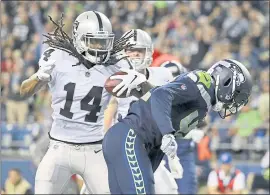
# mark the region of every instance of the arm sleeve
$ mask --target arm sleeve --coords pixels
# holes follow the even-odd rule
[[[50,47],[44,51],[39,60],[39,68],[43,66],[45,62],[46,63],[49,60],[54,60],[56,61],[56,65],[57,67],[57,64],[59,60],[58,60],[61,54],[61,51],[58,50],[54,48]],[[54,83],[56,75],[56,66],[52,71],[51,75],[51,79],[49,83],[51,86]]]
[[[152,91],[150,100],[151,102],[151,112],[152,116],[156,123],[158,127],[158,128],[162,134],[163,135],[175,132],[174,127],[173,129],[171,118],[171,114],[172,106],[175,105],[179,105],[193,100],[197,98],[198,94],[198,89],[195,88],[195,84],[188,82],[184,79],[182,79],[178,82],[176,81],[160,87]]]

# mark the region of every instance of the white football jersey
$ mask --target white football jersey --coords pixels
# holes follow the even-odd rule
[[[121,64],[108,66],[98,65],[88,69],[82,64],[76,65],[78,63],[78,59],[61,50],[53,48],[48,48],[43,54],[39,62],[40,67],[45,62],[49,60],[55,60],[55,67],[51,75],[51,80],[49,84],[50,91],[52,95],[52,105],[53,111],[52,118],[54,119],[50,133],[52,138],[67,142],[76,143],[85,143],[98,141],[103,139],[104,135],[103,123],[104,117],[104,111],[108,104],[111,96],[104,87],[105,82],[108,77],[119,70]],[[129,68],[128,64],[125,68]]]
[[[168,68],[162,67],[148,67],[147,70],[149,74],[148,82],[155,86],[161,86],[173,80],[173,77],[171,72]],[[118,103],[117,115],[115,116],[119,116],[119,114],[121,114],[123,118],[127,115],[130,105],[133,101],[137,101],[139,99],[131,95],[131,97],[125,98],[116,98]]]

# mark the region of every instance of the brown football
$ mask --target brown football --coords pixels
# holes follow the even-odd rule
[[[127,90],[124,91],[121,96],[118,96],[116,95],[118,91],[115,93],[112,92],[112,91],[114,88],[116,86],[122,82],[122,80],[118,79],[110,79],[111,76],[120,75],[125,75],[128,73],[124,72],[116,72],[107,79],[104,86],[105,88],[108,92],[109,93],[116,97],[121,98],[126,98],[126,96]]]

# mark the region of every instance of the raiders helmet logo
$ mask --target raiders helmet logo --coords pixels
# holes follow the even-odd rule
[[[77,21],[75,21],[73,25],[73,33],[76,34],[77,33],[78,25],[79,27],[79,22]]]

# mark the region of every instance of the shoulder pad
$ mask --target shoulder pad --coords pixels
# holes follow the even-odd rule
[[[187,74],[188,77],[196,83],[200,83],[207,87],[208,88],[210,88],[212,80],[212,78],[210,74],[208,72],[199,70],[197,71],[193,71]]]
[[[158,86],[164,85],[165,84],[173,80],[173,78],[172,74],[170,70],[164,67],[148,67],[147,69],[149,73],[149,76],[148,81],[152,84]]]
[[[50,47],[44,51],[39,60],[39,66],[41,67],[42,65],[50,60],[54,60],[57,61],[59,57],[60,59],[61,55],[61,51],[60,50],[55,48]]]
[[[39,60],[39,66],[41,67],[42,65],[50,60],[52,60],[56,61],[56,66],[63,65],[63,61],[67,61],[71,63],[69,64],[73,64],[74,62],[74,65],[78,63],[78,59],[71,55],[67,52],[66,51],[55,48],[50,47],[44,51]]]

